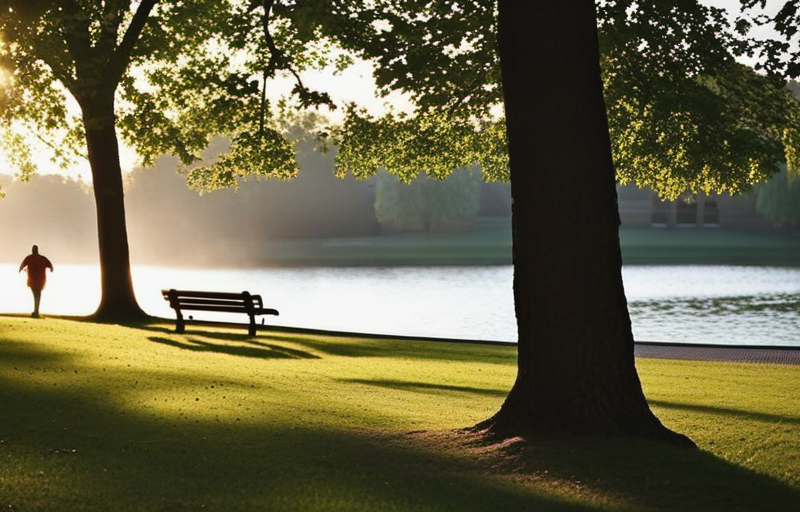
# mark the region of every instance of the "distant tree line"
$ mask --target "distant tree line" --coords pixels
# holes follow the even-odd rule
[[[784,165],[781,172],[774,176],[768,181],[755,187],[756,211],[777,226],[796,231],[800,230],[800,178],[795,174],[788,173]],[[791,79],[787,84],[787,88],[791,91],[794,97],[800,100],[800,82]]]
[[[383,230],[391,232],[399,231],[454,232],[473,230],[477,216],[510,216],[510,191],[507,183],[485,183],[478,168],[458,169],[442,180],[426,175],[422,175],[407,183],[384,170],[377,175],[376,187],[375,210],[376,217]]]
[[[800,178],[789,174],[784,170],[765,184],[760,185],[755,189],[756,211],[777,226],[788,229],[795,232],[800,231]]]
[[[296,179],[288,181],[244,181],[237,190],[226,189],[200,194],[186,187],[184,177],[175,172],[176,162],[166,156],[150,169],[137,168],[127,178],[127,199],[134,256],[137,261],[169,261],[197,264],[265,260],[271,242],[290,239],[376,236],[380,233],[411,231],[450,232],[472,229],[476,216],[510,216],[509,184],[501,182],[485,183],[476,169],[460,169],[442,181],[421,175],[407,184],[385,171],[369,182],[336,178],[332,172],[333,154],[314,151],[311,141],[306,141],[304,150],[299,153],[301,171]],[[59,257],[60,261],[94,261],[97,249],[94,207],[89,186],[76,179],[57,175],[36,175],[27,183],[14,182],[10,176],[0,174],[0,185],[7,194],[0,202],[0,238],[5,241],[0,247],[0,259],[14,262],[35,243]],[[758,213],[779,227],[797,231],[800,227],[800,181],[784,171],[756,188],[752,194]]]

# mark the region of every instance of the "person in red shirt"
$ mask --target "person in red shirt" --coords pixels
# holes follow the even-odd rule
[[[37,245],[33,245],[31,254],[25,257],[20,266],[19,271],[21,272],[25,267],[28,275],[27,281],[27,285],[31,288],[34,300],[34,310],[31,316],[35,318],[39,318],[39,308],[41,296],[41,292],[45,285],[46,281],[46,268],[53,272],[53,266],[49,259],[43,255],[39,254]]]

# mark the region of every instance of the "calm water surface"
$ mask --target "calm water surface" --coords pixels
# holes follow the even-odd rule
[[[511,266],[473,267],[314,268],[229,270],[185,269],[140,265],[133,269],[134,285],[140,304],[150,314],[172,318],[174,314],[160,295],[161,288],[186,288],[261,293],[267,306],[280,310],[280,317],[267,317],[268,324],[363,332],[506,341],[516,341],[516,325],[513,308]],[[716,266],[633,266],[622,270],[636,341],[756,345],[779,345],[800,346],[800,269]],[[99,302],[99,271],[91,265],[58,265],[49,278],[42,302],[43,314],[90,314]],[[17,265],[0,263],[0,312],[28,312],[32,302],[23,274],[17,274]],[[218,318],[243,320],[231,315]],[[203,312],[202,318],[212,318]]]

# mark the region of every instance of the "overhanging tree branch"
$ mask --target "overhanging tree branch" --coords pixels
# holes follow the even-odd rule
[[[265,42],[271,58],[263,71],[261,98],[261,108],[259,124],[261,133],[263,133],[265,119],[266,97],[266,80],[274,75],[277,70],[285,70],[292,74],[296,83],[292,93],[298,96],[303,107],[326,104],[332,109],[336,109],[335,105],[327,93],[311,90],[303,82],[299,74],[293,67],[283,51],[278,48],[272,35],[269,25],[274,4],[274,0],[263,0],[261,5],[263,9],[262,24]],[[251,10],[255,8],[258,0],[251,2]]]
[[[115,50],[109,64],[114,83],[118,83],[128,66],[134,46],[138,40],[151,12],[158,0],[142,0],[133,17],[121,41]]]

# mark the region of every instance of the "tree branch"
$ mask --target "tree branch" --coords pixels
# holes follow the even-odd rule
[[[323,92],[313,91],[306,87],[297,71],[293,68],[280,49],[279,50],[269,29],[269,25],[272,8],[274,5],[274,0],[263,0],[262,5],[264,12],[262,20],[265,40],[268,49],[270,53],[270,60],[263,74],[264,80],[262,94],[262,98],[265,98],[266,79],[274,74],[276,70],[286,70],[294,76],[296,84],[292,92],[298,95],[303,106],[326,104],[333,109],[335,106],[329,95]],[[265,105],[262,99],[261,125],[263,128],[264,109]],[[255,6],[255,1],[251,6]]]
[[[142,0],[125,33],[122,40],[115,50],[109,63],[114,83],[118,83],[130,63],[131,54],[137,42],[153,8],[159,0]]]
[[[270,32],[269,25],[271,11],[274,4],[274,0],[264,0],[263,3],[264,14],[262,19],[265,41],[270,53],[270,60],[266,70],[266,75],[270,75],[278,70],[285,70],[290,72],[295,78],[297,82],[297,86],[303,90],[307,90],[298,73],[292,67],[284,55],[282,51],[278,49]]]
[[[262,19],[263,29],[267,45],[270,52],[270,61],[267,67],[264,68],[262,75],[262,86],[260,102],[259,125],[259,134],[263,135],[265,126],[266,108],[266,94],[267,80],[271,74],[275,71],[280,54],[276,46],[269,30],[269,19],[274,0],[264,0],[263,5],[264,13]]]

